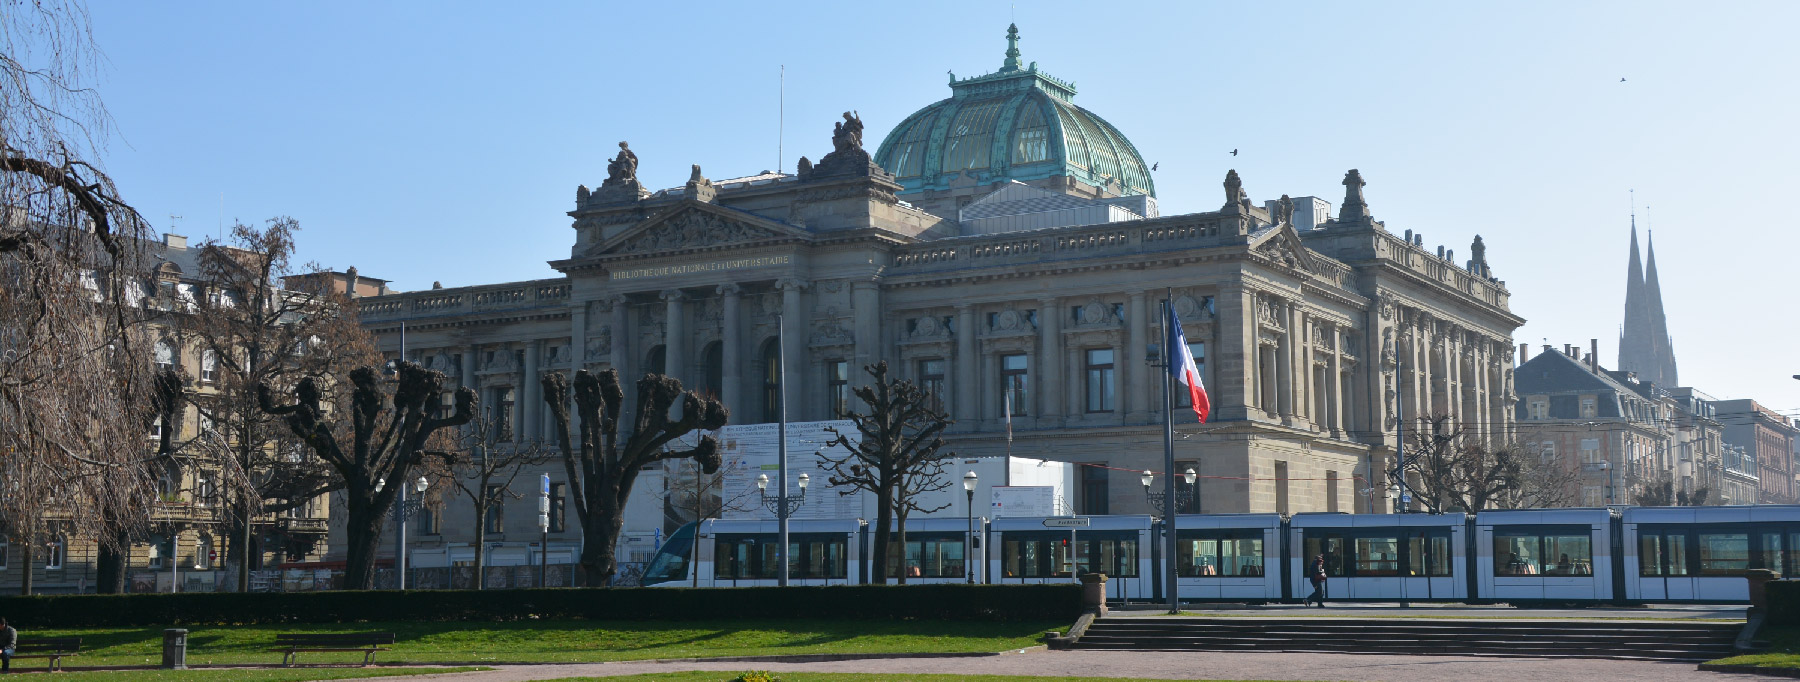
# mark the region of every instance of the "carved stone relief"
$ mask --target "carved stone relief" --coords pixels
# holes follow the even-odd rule
[[[953,337],[950,331],[937,316],[921,316],[911,320],[909,324],[911,329],[903,335],[904,342],[911,343],[944,341]]]
[[[586,340],[585,360],[589,362],[605,361],[609,360],[612,350],[612,335],[610,326],[603,326]]]
[[[767,239],[778,236],[770,231],[743,223],[729,220],[705,211],[691,210],[675,216],[619,246],[615,251],[621,253],[633,253],[677,250]]]
[[[809,339],[809,346],[832,346],[849,345],[854,342],[854,333],[839,319],[828,319],[816,325]]]

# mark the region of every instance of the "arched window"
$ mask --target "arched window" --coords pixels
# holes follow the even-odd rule
[[[666,346],[655,346],[650,350],[645,363],[645,372],[652,374],[667,374],[666,359]]]
[[[782,378],[782,365],[780,355],[780,345],[777,340],[771,339],[764,344],[761,356],[763,371],[763,423],[779,422]]]
[[[173,370],[177,360],[174,346],[169,342],[164,340],[156,342],[153,353],[154,361],[157,371]]]
[[[707,347],[704,352],[704,367],[702,393],[708,395],[717,396],[722,394],[723,358],[722,359],[723,343],[715,342]]]

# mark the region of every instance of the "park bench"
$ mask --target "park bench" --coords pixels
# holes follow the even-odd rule
[[[270,650],[284,653],[283,666],[290,666],[299,652],[331,652],[360,651],[364,653],[363,665],[371,665],[375,652],[389,650],[383,645],[393,645],[397,639],[394,633],[307,634],[306,634],[289,633],[276,635],[276,648]]]
[[[82,642],[81,637],[60,637],[56,638],[20,638],[15,648],[14,660],[29,658],[48,658],[48,670],[53,671],[61,670],[61,659],[65,657],[77,656]]]

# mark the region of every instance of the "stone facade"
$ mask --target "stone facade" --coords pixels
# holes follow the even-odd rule
[[[1788,419],[1750,399],[1721,401],[1717,403],[1718,418],[1724,425],[1724,439],[1726,443],[1742,448],[1747,462],[1754,462],[1757,476],[1758,502],[1765,504],[1793,504],[1800,500],[1796,497],[1794,455],[1794,441],[1800,433]]]

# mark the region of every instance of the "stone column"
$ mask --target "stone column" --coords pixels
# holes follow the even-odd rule
[[[629,298],[622,294],[616,294],[607,299],[610,306],[611,360],[611,366],[617,372],[625,396],[621,406],[621,415],[635,415],[637,364],[634,359],[636,341],[630,330],[630,311]],[[619,426],[619,437],[627,436],[631,430],[630,419],[622,417]]]
[[[744,365],[741,358],[742,345],[740,316],[741,298],[741,289],[736,283],[728,283],[717,286],[717,293],[722,297],[721,374],[721,400],[734,415],[744,414],[741,401],[742,377]],[[744,416],[735,418],[743,421]]]
[[[954,332],[957,348],[955,362],[955,413],[964,430],[979,430],[980,406],[980,362],[977,354],[974,311],[970,304],[957,305],[957,324]]]
[[[1297,318],[1291,306],[1284,303],[1277,305],[1276,312],[1286,324],[1286,333],[1282,334],[1278,344],[1276,389],[1277,397],[1277,411],[1284,425],[1293,425],[1295,412],[1294,400],[1296,335],[1299,331]]]
[[[1212,367],[1217,387],[1210,383],[1207,388],[1218,392],[1211,397],[1219,420],[1243,420],[1249,417],[1251,407],[1257,405],[1256,375],[1253,369],[1258,361],[1257,334],[1253,294],[1236,281],[1229,281],[1220,288],[1216,300],[1217,310],[1218,348],[1207,350]]]
[[[1347,428],[1344,421],[1345,413],[1343,402],[1345,396],[1340,351],[1342,347],[1342,328],[1334,325],[1331,329],[1329,340],[1331,346],[1326,355],[1330,359],[1328,368],[1330,385],[1327,392],[1330,413],[1328,419],[1334,437],[1342,437]]]
[[[882,359],[880,290],[878,280],[852,282],[852,303],[854,311],[854,356],[848,369],[851,386],[867,386],[872,380],[863,367],[877,363]],[[907,376],[901,368],[890,368],[895,376]]]
[[[539,418],[542,406],[540,365],[541,361],[542,343],[538,340],[528,340],[525,345],[524,373],[523,390],[516,398],[522,403],[521,410],[522,416],[517,431],[521,440],[531,442],[539,440],[541,436]]]
[[[1116,374],[1126,378],[1123,386],[1115,389],[1124,397],[1124,423],[1147,421],[1149,413],[1148,404],[1153,393],[1150,387],[1146,353],[1149,336],[1150,315],[1147,303],[1147,291],[1136,291],[1128,294],[1128,332],[1124,352],[1117,358],[1126,364],[1125,371]]]
[[[793,421],[805,421],[811,418],[803,407],[813,402],[808,400],[804,346],[806,341],[802,293],[808,283],[795,279],[782,279],[775,284],[782,294],[783,312],[781,330],[785,338],[784,371],[782,379],[788,402],[788,420]]]
[[[683,382],[684,386],[688,384],[686,372],[688,358],[686,353],[688,336],[685,326],[685,304],[686,296],[680,289],[668,289],[660,292],[660,299],[665,302],[665,336],[664,340],[665,362],[665,374]]]
[[[1059,299],[1052,297],[1040,300],[1038,319],[1040,338],[1039,384],[1042,390],[1038,391],[1041,408],[1037,423],[1044,428],[1060,427],[1065,414],[1063,387],[1064,346],[1060,326],[1063,318]]]
[[[476,391],[478,396],[480,396],[476,375],[477,361],[480,346],[471,344],[463,352],[461,358],[461,373],[459,379],[460,387]],[[466,435],[472,434],[477,425],[472,420],[469,425],[465,425],[461,431]],[[491,409],[485,405],[480,405],[477,409],[484,410]]]

